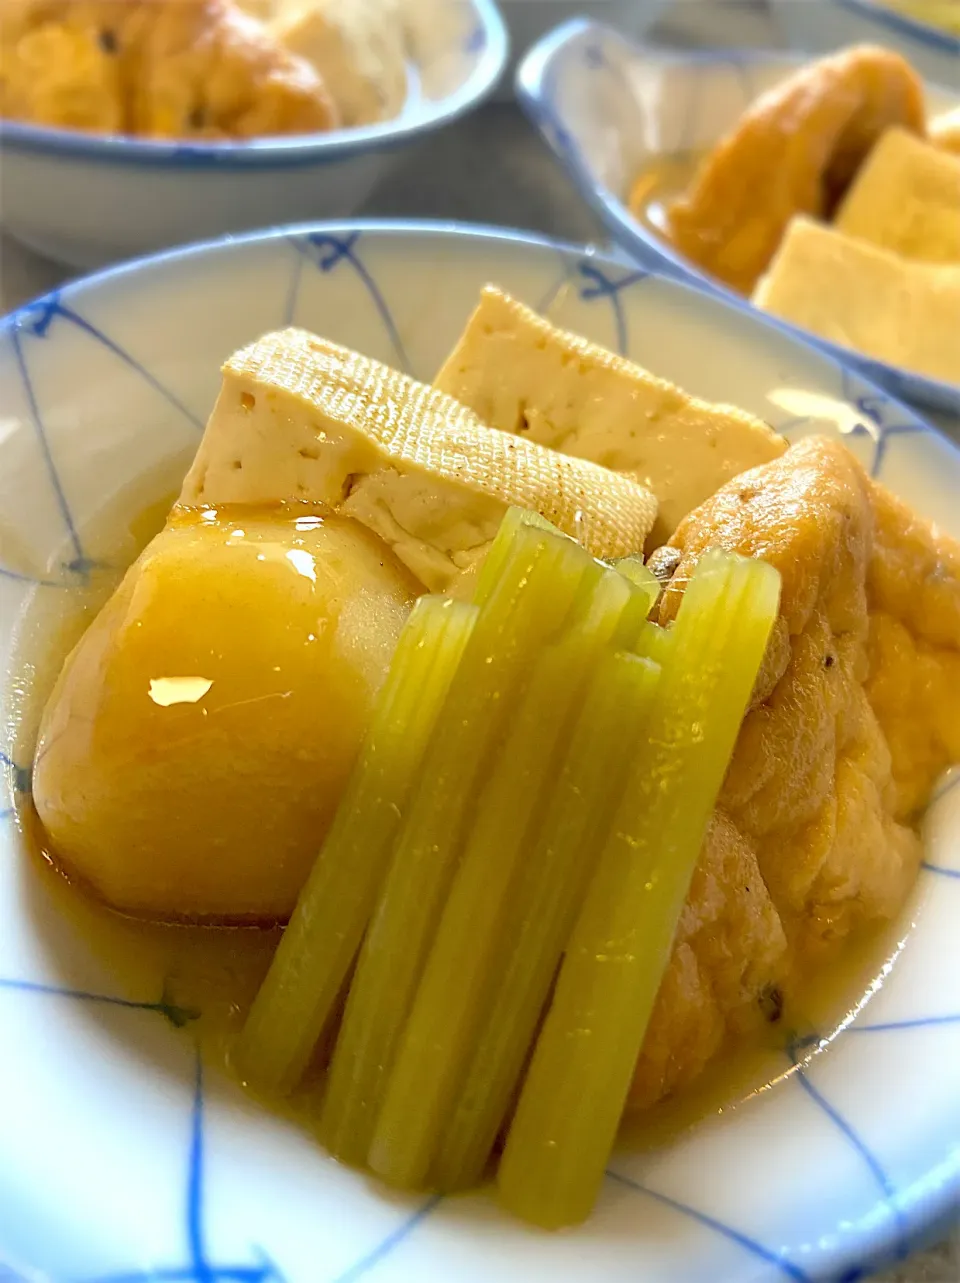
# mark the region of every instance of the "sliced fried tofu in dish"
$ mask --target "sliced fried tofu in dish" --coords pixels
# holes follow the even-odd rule
[[[854,932],[892,917],[901,905],[920,859],[920,843],[910,824],[943,768],[960,759],[960,544],[942,536],[869,479],[848,450],[831,440],[808,437],[778,459],[731,481],[681,523],[670,542],[681,558],[661,604],[661,623],[674,618],[688,576],[704,551],[717,545],[776,565],[782,576],[781,613],[703,850],[637,1070],[631,1101],[640,1107],[692,1080],[728,1038],[765,1019],[764,1008],[771,992],[789,1000],[813,968],[829,959]]]
[[[838,230],[905,257],[926,262],[960,264],[960,159],[902,129],[893,129],[884,134],[864,164],[833,222]]]
[[[34,0],[20,5],[5,4],[0,11],[0,114],[53,126],[121,132],[144,137],[217,139],[328,131],[339,124],[338,112],[322,80],[309,64],[278,43],[260,22],[224,0],[91,0]]]
[[[767,276],[761,281],[752,299],[757,306],[831,341],[877,359],[943,381],[960,383],[960,266],[911,262],[842,232],[806,219],[796,219],[791,225]]]
[[[615,557],[640,551],[656,517],[656,498],[631,478],[487,428],[469,410],[451,398],[388,367],[300,330],[292,329],[269,335],[234,356],[224,367],[224,385],[180,497],[183,504],[266,503],[287,499],[320,502],[372,529],[431,591],[447,591],[461,574],[477,568],[510,505],[535,510],[598,557]]]
[[[591,342],[556,327],[499,289],[487,287],[457,344],[435,379],[434,386],[468,407],[488,426],[630,475],[655,494],[660,508],[649,546],[662,544],[680,520],[732,476],[783,454],[785,441],[763,422],[736,408],[707,404]]]

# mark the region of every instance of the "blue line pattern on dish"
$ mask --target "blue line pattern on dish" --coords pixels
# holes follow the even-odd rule
[[[810,1276],[801,1268],[788,1260],[783,1254],[766,1247],[746,1234],[698,1210],[612,1170],[607,1170],[607,1176],[616,1182],[636,1192],[647,1196],[690,1218],[736,1244],[752,1255],[778,1268],[784,1277],[803,1283],[810,1283]]]
[[[871,1024],[860,1025],[855,1022],[849,1026],[847,1031],[853,1033],[880,1033],[960,1024],[960,1013],[939,1016],[923,1017]]]
[[[956,879],[960,879],[960,870],[952,869],[926,861],[922,861],[921,867],[928,872],[948,878]]]
[[[427,1199],[408,1217],[373,1249],[352,1266],[337,1276],[331,1283],[355,1283],[366,1278],[429,1216],[442,1200],[440,1195],[433,1195]]]
[[[844,398],[854,405],[868,422],[854,425],[850,434],[870,436],[874,443],[874,454],[869,469],[872,478],[879,479],[884,465],[888,445],[891,438],[918,434],[926,430],[921,423],[889,423],[890,412],[897,413],[899,409],[890,398],[876,391],[864,392],[862,383],[846,367],[840,366]]]
[[[0,565],[0,578],[34,587],[39,587],[65,589],[75,589],[85,586],[84,574],[77,567],[82,564],[87,570],[93,568],[94,563],[72,561],[63,565],[64,570],[78,575],[77,581],[73,582],[59,581],[31,576]]]
[[[42,339],[46,337],[55,318],[61,318],[96,340],[135,372],[196,428],[202,431],[204,425],[181,400],[123,348],[106,334],[63,302],[60,289],[49,294],[13,313],[13,333],[26,333]]]
[[[0,766],[7,767],[13,774],[13,791],[19,793],[30,794],[32,786],[32,767],[22,767],[13,759],[4,752],[0,750]]]
[[[44,461],[44,465],[75,555],[75,563],[79,565],[85,561],[83,550],[70,508],[66,498],[41,419],[35,393],[22,349],[20,327],[16,321],[9,331],[15,359],[27,399],[32,424]]]
[[[201,1055],[197,1050],[191,1118],[191,1129],[187,1165],[185,1205],[185,1236],[188,1260],[183,1266],[155,1268],[103,1275],[85,1279],[82,1283],[158,1283],[161,1279],[167,1283],[283,1283],[283,1274],[261,1248],[252,1249],[260,1258],[259,1263],[217,1265],[210,1261],[204,1231],[204,1158],[205,1154],[203,1068]]]
[[[578,77],[607,75],[625,85],[636,112],[630,127],[639,130],[638,119],[649,118],[650,103],[639,105],[636,84],[647,78],[634,76],[636,61],[693,68],[682,93],[672,91],[668,151],[702,149],[705,143],[696,127],[705,117],[706,70],[733,71],[737,76],[741,111],[747,104],[747,84],[751,101],[763,85],[765,66],[793,69],[801,63],[798,55],[745,51],[733,58],[729,50],[687,49],[652,54],[648,45],[607,29],[586,18],[570,18],[520,65],[516,92],[522,108],[567,169],[574,184],[623,251],[642,263],[654,263],[661,275],[693,284],[749,315],[758,311],[750,301],[704,273],[664,240],[645,229],[628,208],[621,171],[614,182],[597,159],[609,150],[590,146],[599,119],[614,134],[625,126],[609,103],[613,95],[595,96],[593,116],[583,108],[587,100]],[[815,348],[841,368],[851,363],[898,398],[955,416],[960,414],[960,395],[957,385],[912,372],[858,353],[793,324],[765,314],[767,323]],[[588,66],[583,47],[602,40],[606,62],[603,68]],[[724,102],[729,100],[729,81],[724,87]],[[635,146],[630,138],[624,155]],[[602,117],[596,109],[603,102]]]
[[[175,1027],[180,1028],[199,1017],[199,1012],[170,1002],[164,996],[158,1001],[133,1000],[105,994],[72,989],[31,981],[12,978],[0,978],[0,991],[11,991],[60,998],[137,1010],[153,1012],[161,1015]]]
[[[600,44],[596,43],[587,43],[583,49],[583,59],[584,65],[591,69],[599,69],[607,67],[609,64],[604,50]]]
[[[193,425],[201,430],[203,425],[180,400],[116,342],[62,301],[61,291],[56,290],[14,312],[8,319],[7,326],[14,357],[26,396],[31,422],[42,456],[45,469],[64,523],[73,556],[62,567],[65,572],[76,577],[74,582],[31,576],[0,565],[0,577],[38,587],[75,588],[87,582],[90,572],[99,565],[86,555],[53,455],[41,414],[24,349],[24,338],[46,339],[55,320],[59,318],[94,339],[135,372]]]
[[[110,1283],[142,1283],[163,1279],[178,1283],[266,1283],[281,1276],[265,1256],[260,1264],[218,1267],[208,1261],[203,1232],[203,1115],[202,1068],[198,1057],[187,1185],[187,1237],[190,1259],[188,1265],[108,1276]],[[570,258],[570,273],[584,280],[579,292],[583,301],[609,297],[616,321],[621,350],[625,351],[629,339],[619,297],[621,291],[652,274],[640,271],[615,281],[590,260]],[[799,1268],[754,1240],[700,1212],[612,1172],[611,1178],[682,1212],[764,1260],[774,1263],[789,1278],[804,1280],[808,1278]],[[429,1200],[335,1282],[352,1283],[373,1271],[432,1211],[438,1200]],[[851,391],[847,392],[847,371],[843,371],[846,397],[875,427],[862,426],[862,431],[872,436],[878,447],[875,465],[883,464],[881,447],[885,433],[925,430],[919,425],[887,428],[883,419],[888,399],[864,394],[864,385],[851,380]],[[0,980],[0,988],[60,996],[64,998],[157,1012],[169,1019],[172,1004],[139,1002],[15,980]],[[365,284],[370,278],[354,253],[360,233],[307,238],[316,250],[316,241],[332,242],[315,265],[327,273],[346,257]],[[862,1156],[874,1175],[886,1179],[880,1166],[838,1113],[805,1078],[803,1065],[796,1065],[799,1082]],[[948,1016],[852,1027],[851,1032],[877,1032],[956,1023],[960,1016]],[[30,772],[0,753],[0,761],[16,773],[17,785],[29,790]],[[298,273],[304,258],[315,259],[296,239]],[[960,878],[960,872],[926,864],[930,871]],[[390,315],[378,292],[380,315],[392,326]],[[795,1048],[814,1045],[818,1039],[794,1043]],[[24,578],[10,571],[11,578]],[[295,306],[295,289],[290,296]]]
[[[293,265],[284,312],[284,318],[286,326],[293,326],[296,313],[304,259],[304,255],[297,237],[289,237],[289,243],[295,252],[293,256]]]
[[[404,373],[411,374],[412,367],[392,315],[376,282],[356,251],[361,238],[361,231],[355,231],[342,235],[328,233],[309,233],[292,241],[302,253],[323,273],[332,272],[342,261],[349,264],[363,284],[379,315],[392,344],[399,367]]]
[[[483,52],[487,44],[487,31],[482,22],[478,22],[464,39],[462,47],[464,53],[471,57]]]
[[[642,269],[632,271],[615,280],[611,279],[601,268],[591,262],[583,261],[578,266],[579,275],[587,282],[581,286],[579,293],[582,300],[587,301],[603,298],[608,299],[614,314],[618,353],[622,356],[626,355],[628,343],[627,325],[619,295],[622,291],[647,279],[650,273]]]
[[[800,1086],[856,1152],[869,1172],[882,1196],[897,1229],[896,1259],[904,1259],[909,1251],[907,1244],[908,1226],[902,1210],[898,1203],[897,1191],[880,1163],[853,1127],[826,1098],[813,1083],[807,1073],[807,1067],[797,1053],[809,1047],[809,1041],[805,1038],[802,1042],[792,1041],[787,1048],[787,1053],[795,1070],[794,1076]]]

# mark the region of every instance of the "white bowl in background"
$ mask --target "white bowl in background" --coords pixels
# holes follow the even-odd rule
[[[960,86],[960,38],[932,25],[921,22],[877,0],[770,0],[771,7],[790,46],[801,51],[821,53],[855,43],[874,43],[899,50],[928,79],[947,86]]]
[[[498,95],[501,99],[511,98],[514,92],[513,75],[517,65],[527,50],[545,34],[560,24],[574,17],[585,15],[596,21],[608,23],[638,39],[643,37],[670,6],[672,0],[499,0],[500,9],[508,29],[510,41],[510,57],[507,72],[501,82]]]
[[[115,547],[96,514],[135,484],[143,504],[166,492],[170,462],[192,452],[219,387],[221,363],[232,350],[275,327],[298,323],[430,380],[488,281],[498,283],[564,325],[623,353],[702,396],[739,404],[792,437],[816,430],[844,439],[869,469],[926,515],[960,536],[960,453],[917,418],[842,365],[741,307],[584,249],[485,229],[347,223],[259,235],[180,251],[108,271],[35,301],[0,323],[0,960],[0,1010],[8,1028],[0,1068],[0,1275],[15,1282],[118,1279],[240,1283],[624,1283],[804,1283],[852,1278],[908,1252],[960,1199],[960,789],[946,785],[929,813],[925,867],[893,938],[907,938],[884,983],[837,1031],[825,1025],[776,1055],[774,1086],[652,1149],[616,1154],[596,1212],[583,1228],[561,1234],[537,1234],[500,1213],[487,1193],[445,1200],[397,1196],[326,1157],[306,1134],[256,1105],[197,1052],[189,1028],[174,1028],[163,966],[154,955],[84,931],[77,903],[29,857],[15,819],[16,790],[30,788],[31,727],[12,732],[11,648],[24,608],[38,596],[52,605],[82,584],[86,566],[114,557]]]
[[[407,6],[411,93],[400,117],[374,125],[311,136],[287,136],[226,143],[161,142],[52,129],[0,119],[0,223],[9,234],[42,255],[76,267],[87,268],[187,242],[308,219],[342,217],[355,211],[406,147],[473,110],[496,86],[506,62],[508,46],[504,26],[494,0],[419,0]]]
[[[517,72],[517,94],[523,106],[561,162],[579,193],[596,211],[621,249],[639,262],[692,280],[745,310],[757,311],[749,301],[716,282],[632,216],[627,205],[631,185],[646,163],[662,154],[705,151],[734,124],[751,101],[810,60],[798,54],[739,50],[659,51],[636,43],[611,28],[584,20],[573,20],[548,35],[528,53]],[[898,397],[931,409],[960,417],[960,386],[931,379],[840,347],[772,317],[770,323],[833,352]],[[930,111],[945,110],[960,103],[960,87],[953,91],[926,84]]]

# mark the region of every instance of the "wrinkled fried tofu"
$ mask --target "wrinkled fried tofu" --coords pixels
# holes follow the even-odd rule
[[[682,554],[660,604],[661,623],[674,618],[686,581],[701,554],[715,545],[769,561],[783,576],[780,615],[709,831],[637,1071],[631,1102],[646,1105],[694,1078],[729,1035],[763,1020],[763,998],[775,988],[788,998],[794,986],[856,931],[889,918],[899,909],[919,863],[920,843],[909,822],[926,802],[937,776],[960,757],[960,545],[939,534],[871,480],[844,446],[810,437],[775,460],[733,479],[682,522],[670,542]]]
[[[634,1078],[630,1099],[631,1108],[642,1108],[691,1082],[723,1045],[729,1032],[748,1029],[766,1019],[758,999],[785,971],[787,944],[780,918],[760,874],[755,850],[727,814],[718,809],[712,819],[679,924],[672,955],[661,985]]]
[[[35,0],[5,0],[0,10],[0,115],[50,126],[159,138],[216,139],[324,131],[338,125],[337,112],[319,75],[309,64],[289,53],[255,20],[225,0]]]
[[[876,142],[888,129],[898,126],[920,135],[926,130],[923,82],[903,57],[891,49],[867,45],[844,49],[804,66],[753,101],[740,119],[708,154],[689,190],[667,207],[670,239],[692,262],[734,289],[749,294],[768,266],[790,221],[798,215],[828,219]]]
[[[874,542],[868,584],[871,608],[866,692],[890,746],[897,797],[896,814],[903,819],[913,816],[926,804],[932,783],[949,766],[960,761],[960,545],[940,535],[885,489],[874,485]]]

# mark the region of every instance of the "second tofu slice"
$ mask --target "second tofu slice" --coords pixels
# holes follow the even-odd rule
[[[185,505],[262,504],[301,500],[323,504],[357,520],[379,535],[430,591],[455,591],[458,578],[478,567],[509,506],[536,511],[599,557],[616,557],[640,551],[656,515],[656,499],[630,478],[487,428],[470,411],[443,394],[378,363],[298,329],[272,333],[234,355],[224,367],[222,389],[179,500]]]
[[[847,195],[834,223],[837,230],[909,259],[935,263],[960,264],[960,158],[902,130],[890,130],[876,145]]]
[[[469,407],[488,426],[630,475],[656,495],[660,511],[650,541],[653,546],[664,542],[683,518],[733,476],[782,455],[787,443],[764,423],[735,408],[707,404],[589,341],[558,329],[524,305],[495,288],[487,287],[461,338],[435,380],[435,387]]]

